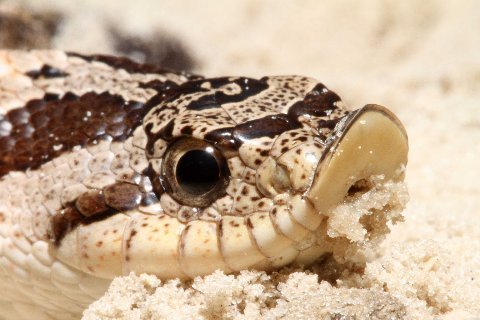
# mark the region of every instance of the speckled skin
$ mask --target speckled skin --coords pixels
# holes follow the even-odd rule
[[[71,55],[56,51],[4,52],[0,53],[0,288],[0,315],[41,319],[76,317],[90,302],[102,295],[113,277],[131,272],[155,274],[164,279],[178,277],[186,279],[210,273],[216,269],[232,272],[247,268],[268,270],[294,262],[308,265],[331,248],[322,242],[326,235],[320,231],[328,216],[327,212],[319,212],[309,192],[328,154],[360,113],[346,111],[338,96],[311,78],[292,76],[266,77],[258,80],[247,78],[223,78],[207,79],[187,74],[170,72],[118,58]],[[225,187],[217,189],[206,205],[194,206],[188,196],[180,196],[169,189],[162,172],[165,158],[170,146],[179,139],[203,141],[220,153],[229,169]]]

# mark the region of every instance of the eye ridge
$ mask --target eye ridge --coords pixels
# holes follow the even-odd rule
[[[192,138],[181,138],[171,144],[167,150],[162,165],[161,180],[165,190],[176,200],[183,205],[200,208],[208,206],[217,199],[224,196],[230,179],[230,174],[226,160],[222,152],[209,143],[205,141]]]

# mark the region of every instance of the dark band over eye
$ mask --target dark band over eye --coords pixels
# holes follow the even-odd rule
[[[184,205],[195,207],[205,207],[224,195],[229,181],[229,170],[225,159],[221,152],[207,142],[189,138],[182,138],[173,143],[166,152],[162,166],[161,179],[165,189],[175,200]]]

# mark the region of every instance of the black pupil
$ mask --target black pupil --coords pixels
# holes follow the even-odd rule
[[[217,183],[220,177],[220,170],[214,155],[204,150],[192,150],[185,153],[178,162],[176,169],[176,176],[178,183],[184,191],[194,195],[201,195],[211,190]]]

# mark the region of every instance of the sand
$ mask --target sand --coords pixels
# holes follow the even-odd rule
[[[91,2],[74,3],[67,1],[36,1],[28,4],[37,8],[55,8],[66,13],[68,17],[54,43],[54,47],[71,50],[114,52],[106,31],[110,25],[119,25],[122,30],[148,36],[155,29],[179,38],[195,61],[195,71],[209,76],[230,75],[304,74],[317,78],[341,96],[347,105],[357,109],[367,103],[376,103],[388,106],[401,118],[409,135],[410,150],[407,178],[410,200],[403,214],[405,221],[396,225],[362,270],[345,269],[329,258],[308,269],[285,269],[277,273],[246,271],[238,275],[214,274],[185,284],[174,281],[163,283],[151,275],[131,275],[115,280],[106,295],[84,312],[84,319],[279,319],[480,319],[480,106],[480,1],[375,1],[361,2],[350,0],[317,2],[313,1],[163,1],[159,4],[153,0]]]

